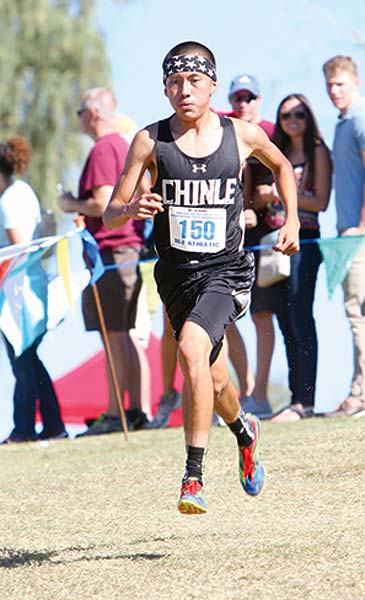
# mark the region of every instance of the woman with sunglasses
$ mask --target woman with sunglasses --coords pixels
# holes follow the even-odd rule
[[[317,122],[307,98],[301,94],[290,94],[283,99],[278,107],[273,141],[287,157],[293,166],[297,184],[298,210],[301,225],[300,230],[301,250],[290,258],[291,263],[290,276],[286,279],[267,288],[267,293],[271,295],[273,310],[277,317],[284,339],[288,363],[291,404],[271,419],[275,422],[295,421],[313,414],[317,364],[317,338],[313,307],[317,274],[322,259],[317,243],[310,241],[320,237],[319,212],[327,210],[331,188],[332,165],[329,151],[321,135]],[[275,230],[282,226],[285,216],[274,184],[257,186],[254,209],[262,210],[265,206],[265,222],[269,229]]]

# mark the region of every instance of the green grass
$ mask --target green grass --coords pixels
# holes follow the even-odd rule
[[[364,419],[326,420],[317,418],[293,424],[263,424],[262,456],[267,470],[267,484],[260,498],[249,498],[243,492],[237,478],[236,450],[234,438],[226,428],[213,428],[206,472],[209,513],[203,516],[181,516],[176,508],[184,461],[183,429],[132,432],[127,443],[122,434],[51,442],[46,449],[38,443],[0,447],[1,510],[0,515],[0,600],[115,600],[221,600],[226,599],[249,600],[341,600],[365,598],[365,581],[363,573],[365,517]]]

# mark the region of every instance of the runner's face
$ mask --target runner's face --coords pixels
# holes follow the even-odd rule
[[[210,99],[216,88],[216,83],[208,76],[198,72],[179,72],[168,77],[165,84],[165,93],[177,115],[182,118],[190,120],[196,118],[209,107]]]

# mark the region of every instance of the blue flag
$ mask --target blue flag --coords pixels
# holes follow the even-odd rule
[[[80,233],[81,235],[84,251],[86,255],[86,263],[91,275],[90,284],[94,284],[103,274],[105,270],[104,265],[102,260],[95,240],[91,234],[86,230],[88,229],[83,229]]]

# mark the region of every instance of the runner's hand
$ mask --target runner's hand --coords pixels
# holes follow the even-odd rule
[[[300,250],[299,237],[299,223],[297,222],[293,223],[293,224],[286,222],[284,226],[279,230],[277,241],[273,248],[274,250],[282,253],[286,255],[290,256],[294,254]]]
[[[141,220],[153,218],[158,212],[165,212],[162,203],[162,198],[159,194],[153,193],[146,193],[141,196],[136,200],[133,201],[126,205],[126,212],[129,218],[134,219]]]

